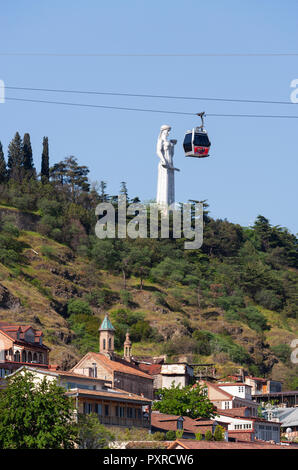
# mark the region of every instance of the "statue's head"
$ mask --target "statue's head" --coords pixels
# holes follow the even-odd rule
[[[171,130],[171,126],[167,125],[162,125],[160,129],[160,132],[167,131],[169,132]]]
[[[160,129],[159,137],[160,139],[163,136],[167,137],[171,129],[171,126],[167,125],[162,125]]]

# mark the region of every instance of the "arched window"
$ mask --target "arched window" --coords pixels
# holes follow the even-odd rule
[[[109,338],[108,342],[109,346],[109,350],[112,348],[111,343],[111,338]]]
[[[37,363],[38,362],[37,358],[37,354],[35,352],[33,355],[33,362]]]
[[[14,355],[14,361],[19,362],[20,362],[20,352],[18,351],[16,351]]]
[[[32,354],[30,350],[28,353],[28,357],[27,362],[30,363],[32,362]]]
[[[42,364],[43,364],[43,354],[40,353],[39,356],[39,363]]]
[[[22,352],[22,362],[27,362],[26,352],[24,349]]]
[[[107,349],[106,348],[106,341],[107,340],[103,339],[103,350]]]

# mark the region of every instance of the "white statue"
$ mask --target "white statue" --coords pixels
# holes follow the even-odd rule
[[[157,195],[156,200],[157,204],[164,206],[168,206],[175,202],[175,196],[174,173],[176,171],[180,171],[178,168],[174,168],[173,164],[174,148],[178,140],[167,140],[168,135],[171,129],[172,128],[168,125],[161,126],[159,135],[157,143],[157,155],[160,159],[158,167],[158,176]]]

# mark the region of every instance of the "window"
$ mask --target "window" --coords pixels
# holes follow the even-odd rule
[[[24,349],[22,352],[22,362],[27,362],[26,352]]]
[[[105,415],[105,416],[109,416],[109,405],[104,405]]]
[[[89,390],[94,390],[95,388],[95,386],[82,384],[80,383],[71,382],[67,382],[67,389],[75,389],[77,388]]]
[[[93,404],[89,403],[84,402],[83,406],[84,412],[84,414],[88,414],[92,413],[92,405]]]
[[[101,404],[97,404],[96,402],[95,407],[95,413],[101,416],[102,414],[102,406]]]
[[[103,339],[103,350],[107,349],[106,348],[106,341],[107,340]]]
[[[186,152],[191,152],[192,150],[192,132],[188,133],[185,136],[183,145],[185,153]]]
[[[31,363],[32,361],[32,354],[30,350],[28,353],[28,358],[27,362]]]
[[[109,337],[108,344],[109,350],[112,349],[111,337],[110,339]]]
[[[116,416],[122,418],[124,417],[124,412],[125,408],[122,406],[116,406]]]
[[[225,402],[225,409],[229,409],[229,402]]]
[[[14,355],[14,361],[16,362],[20,362],[20,352],[18,351],[16,351]]]
[[[194,136],[194,145],[197,146],[201,146],[208,147],[210,146],[210,142],[208,137],[207,134],[195,133]]]

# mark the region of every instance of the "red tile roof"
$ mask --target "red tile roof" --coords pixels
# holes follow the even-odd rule
[[[183,416],[183,429],[185,433],[189,433],[194,434],[200,432],[204,434],[207,430],[212,430],[215,420],[217,424],[219,424],[226,428],[228,427],[228,424],[215,419],[213,420],[207,420],[203,418],[193,419],[187,416]],[[177,431],[177,419],[180,417],[177,415],[170,415],[153,411],[151,415],[151,425],[155,428],[159,429],[165,432],[172,430]]]
[[[239,441],[235,442],[219,441],[210,441],[200,440],[202,441],[187,439],[178,439],[169,445],[167,449],[175,449],[178,445],[186,449],[223,449],[290,449],[292,446],[286,446],[282,445],[265,443],[261,442],[244,442]]]
[[[96,353],[90,352],[86,354],[101,362],[110,369],[115,372],[121,372],[126,374],[135,375],[148,379],[153,380],[153,378],[149,375],[139,369],[138,367],[128,363],[126,361],[119,359],[113,360],[100,353]],[[75,368],[71,369],[72,370]]]
[[[140,369],[150,375],[156,375],[160,373],[162,365],[160,364],[143,364],[141,363],[138,365],[139,369]]]
[[[32,347],[38,347],[38,348],[50,350],[47,346],[39,343],[39,338],[44,335],[41,330],[35,330],[32,326],[28,325],[12,325],[8,323],[2,322],[0,324],[0,331],[8,337],[17,344]],[[29,342],[24,339],[24,334],[28,329],[32,329],[34,333],[34,343]],[[19,338],[17,337],[19,332]]]
[[[69,396],[77,394],[83,396],[87,396],[91,398],[108,398],[116,400],[123,399],[121,400],[135,401],[141,402],[143,405],[147,404],[151,404],[151,400],[145,398],[135,394],[123,391],[123,390],[119,391],[91,390],[83,389],[74,389],[67,392],[66,391],[66,395]]]

